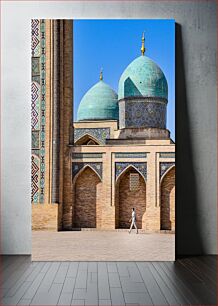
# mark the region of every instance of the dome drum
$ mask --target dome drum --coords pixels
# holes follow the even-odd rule
[[[126,98],[119,101],[119,129],[130,128],[155,128],[166,129],[166,122],[167,102],[162,99],[139,98],[137,99]]]

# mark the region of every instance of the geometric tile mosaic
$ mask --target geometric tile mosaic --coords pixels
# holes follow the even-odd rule
[[[127,167],[132,166],[138,170],[144,178],[146,181],[147,179],[147,163],[143,162],[119,162],[115,163],[115,173],[116,181],[118,177]]]
[[[171,167],[175,165],[175,162],[160,162],[160,179],[161,179],[165,172]]]
[[[135,127],[133,128],[147,127],[162,128],[162,129],[166,127],[166,103],[162,102],[157,102],[153,99],[152,102],[149,102],[150,99],[133,99],[135,100],[130,99],[123,101],[119,101],[119,110],[120,118],[119,122],[120,128],[128,128]]]
[[[40,57],[32,57],[32,77],[35,76],[41,75],[40,74]]]
[[[32,82],[31,87],[31,122],[32,130],[39,130],[40,128],[40,84],[36,83],[37,82]]]
[[[35,19],[31,19],[31,43],[32,53],[32,68],[31,101],[31,116],[32,138],[32,152],[33,156],[35,156],[32,160],[32,174],[35,170],[37,168],[38,173],[34,176],[32,176],[32,201],[37,202],[44,203],[45,179],[45,138],[46,94],[46,82],[45,84],[46,76],[46,72],[45,35],[45,20]]]
[[[74,162],[72,165],[72,173],[74,178],[76,174],[83,168],[88,165],[96,172],[97,172],[100,178],[102,179],[102,163],[100,162]]]
[[[39,158],[33,155],[32,154],[31,161],[31,201],[35,203],[38,203],[39,201],[39,166],[40,162]]]
[[[119,153],[115,153],[115,158],[145,158],[147,157],[147,153],[140,152],[136,153],[138,152],[134,153],[136,152],[121,152]]]
[[[161,152],[163,153],[159,153],[159,157],[162,158],[175,158],[175,153],[173,152]]]
[[[74,142],[75,142],[79,139],[86,135],[88,135],[92,136],[100,142],[101,144],[105,144],[106,140],[110,138],[110,128],[75,128],[74,131]]]
[[[40,56],[40,20],[38,19],[32,19],[31,22],[31,41],[32,57],[36,57]]]
[[[102,158],[103,154],[101,153],[72,153],[72,159],[76,159],[91,158]]]
[[[40,143],[40,131],[38,130],[33,130],[32,133],[32,149],[39,149]]]
[[[46,99],[46,58],[45,49],[46,45],[45,40],[45,20],[40,20],[40,68],[41,100],[41,123],[40,132],[41,130],[40,137],[41,146],[40,151],[40,199],[40,203],[44,203],[45,180],[45,131]]]

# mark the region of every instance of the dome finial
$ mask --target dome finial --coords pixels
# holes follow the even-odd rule
[[[143,31],[142,40],[142,45],[141,49],[141,53],[144,57],[145,49],[146,51],[145,46],[145,44],[144,46],[145,38],[144,33]]]
[[[103,80],[103,68],[101,68],[100,73],[100,80]]]

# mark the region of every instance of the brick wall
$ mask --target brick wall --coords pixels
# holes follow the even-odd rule
[[[75,186],[75,194],[74,217],[74,227],[93,228],[97,227],[97,219],[100,224],[101,214],[101,208],[99,200],[100,198],[100,188],[102,183],[97,175],[94,171],[87,167],[79,176],[76,181]]]
[[[129,221],[131,217],[133,207],[135,208],[137,219],[137,225],[138,229],[143,228],[143,224],[142,220],[146,210],[146,186],[144,181],[140,174],[139,179],[139,190],[135,191],[130,191],[130,186],[129,182],[130,178],[130,173],[138,173],[134,170],[130,169],[123,174],[119,180],[117,188],[119,188],[119,192],[116,193],[117,207],[116,211],[117,211],[116,223],[119,228],[130,228],[130,223]]]
[[[32,230],[53,230],[57,231],[58,210],[58,205],[56,204],[32,204]]]
[[[166,230],[175,230],[175,167],[173,167],[164,177],[161,184],[161,229]]]

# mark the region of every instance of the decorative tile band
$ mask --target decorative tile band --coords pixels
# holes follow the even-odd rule
[[[102,158],[103,154],[101,153],[72,153],[72,158],[75,159],[91,158]]]
[[[173,162],[161,162],[160,165],[160,180],[165,173],[170,167],[175,166],[175,163]]]
[[[45,119],[46,103],[45,99],[46,95],[45,80],[46,76],[45,57],[45,20],[34,19],[31,21],[32,57],[32,73],[31,96],[31,117],[32,139],[32,165],[31,163],[32,171],[32,201],[35,203],[44,203],[45,174]]]
[[[147,163],[143,162],[132,162],[134,163],[128,162],[117,162],[119,163],[115,163],[115,176],[117,181],[118,176],[127,168],[130,166],[131,166],[137,169],[141,174],[144,178],[146,181],[147,179]]]
[[[118,152],[120,153],[115,153],[115,158],[147,158],[147,153],[135,152]]]
[[[40,131],[38,130],[33,130],[32,133],[32,149],[39,149],[40,145]]]
[[[159,153],[159,157],[162,158],[175,158],[175,152],[161,152],[163,153]]]
[[[45,114],[46,108],[46,60],[45,49],[46,45],[45,40],[45,20],[40,20],[40,38],[41,54],[40,58],[41,62],[40,64],[41,76],[40,74],[41,80],[41,133],[40,137],[41,145],[41,152],[40,177],[40,203],[44,203],[44,199],[45,179],[45,122],[46,118]]]
[[[75,176],[80,170],[86,166],[90,166],[95,172],[97,172],[101,179],[102,179],[102,163],[98,162],[94,163],[96,162],[74,162],[72,165],[72,173],[74,178]]]
[[[39,159],[40,155],[40,149],[32,149],[32,151],[31,149],[32,155],[36,155]]]
[[[145,99],[140,99],[137,101],[131,101],[131,99],[127,99],[119,102],[119,126],[122,130],[122,128],[138,128],[145,127],[162,128],[166,128],[166,104],[157,102],[149,102]]]
[[[31,160],[31,201],[35,203],[38,203],[39,201],[39,183],[40,165],[40,161],[39,157],[32,155]]]
[[[96,139],[102,144],[105,144],[106,140],[110,138],[110,128],[75,128],[74,131],[74,142],[78,141],[81,138],[86,135],[88,135],[92,136]]]
[[[31,41],[32,57],[36,57],[40,56],[40,20],[38,19],[32,19],[31,22]]]

